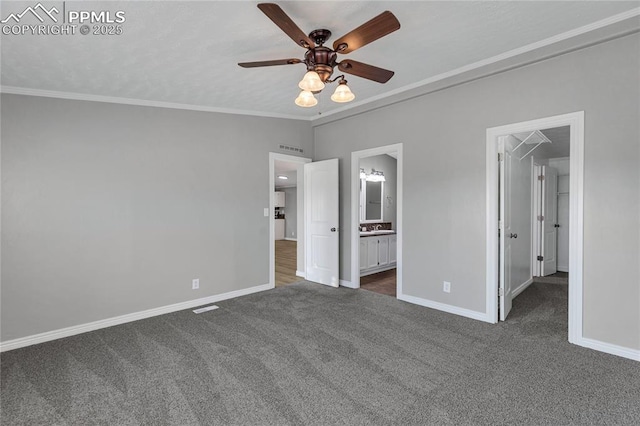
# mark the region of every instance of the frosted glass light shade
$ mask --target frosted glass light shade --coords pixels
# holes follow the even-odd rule
[[[325,85],[320,78],[317,72],[313,71],[308,71],[303,78],[299,83],[299,88],[306,91],[313,92],[321,91],[325,86]]]
[[[335,91],[331,97],[331,100],[335,102],[342,103],[349,102],[353,100],[355,96],[345,82],[340,82]]]
[[[372,173],[368,175],[367,174],[366,180],[372,182],[384,182],[387,180],[386,179],[383,172],[372,169]]]
[[[318,102],[316,98],[314,96],[310,91],[303,90],[295,100],[295,104],[302,107],[311,107],[315,106]]]

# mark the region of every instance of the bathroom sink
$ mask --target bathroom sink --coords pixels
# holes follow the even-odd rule
[[[396,232],[393,230],[378,230],[376,231],[362,231],[360,232],[360,236],[371,236],[375,235],[392,234]]]

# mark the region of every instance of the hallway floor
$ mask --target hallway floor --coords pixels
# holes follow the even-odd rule
[[[396,268],[390,270],[368,275],[360,278],[360,288],[366,290],[394,297],[396,297],[396,289],[397,285],[396,276]]]

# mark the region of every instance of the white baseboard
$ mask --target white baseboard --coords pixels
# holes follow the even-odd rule
[[[284,240],[288,241],[292,241],[297,242],[297,239],[295,238],[284,238]]]
[[[360,288],[352,284],[352,282],[350,281],[340,279],[340,283],[339,281],[340,286],[346,287],[354,289]]]
[[[380,267],[362,272],[361,270],[360,276],[362,277],[382,272],[390,270],[395,269],[397,268],[397,264],[395,262],[387,266]]]
[[[400,300],[422,306],[469,318],[490,323],[494,323],[489,316],[485,313],[471,310],[454,306],[417,297],[404,294],[400,294],[396,297]]]
[[[580,337],[573,343],[579,346],[618,356],[640,362],[640,350],[625,347],[604,342],[584,337]]]
[[[266,284],[248,288],[174,304],[106,319],[47,332],[3,342],[0,342],[0,352],[3,352],[75,335],[134,321],[187,309],[211,303],[217,302],[271,289],[274,287],[270,284]]]
[[[533,280],[533,276],[526,281],[516,288],[517,289],[512,290],[512,298],[514,298],[524,291],[528,286],[532,284]]]
[[[569,267],[567,266],[557,266],[556,270],[560,272],[564,272],[568,273],[569,271]]]
[[[305,272],[299,271],[297,269],[296,274],[296,276],[303,278],[306,278],[306,276]]]

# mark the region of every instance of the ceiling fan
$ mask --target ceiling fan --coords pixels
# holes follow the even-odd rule
[[[400,24],[396,17],[389,11],[383,12],[335,41],[332,49],[323,45],[331,37],[331,32],[327,29],[317,29],[306,35],[277,4],[269,3],[260,3],[257,7],[291,38],[297,44],[307,50],[303,59],[294,58],[264,61],[239,63],[238,65],[245,68],[298,64],[302,63],[306,65],[307,72],[299,85],[302,91],[294,103],[300,106],[307,107],[317,105],[317,100],[314,95],[322,90],[326,83],[332,83],[340,78],[339,84],[331,98],[337,102],[347,102],[353,100],[355,96],[348,87],[344,75],[329,80],[336,66],[342,72],[381,83],[385,83],[394,75],[392,71],[349,59],[338,61],[338,54],[347,54],[391,33],[399,29]]]

